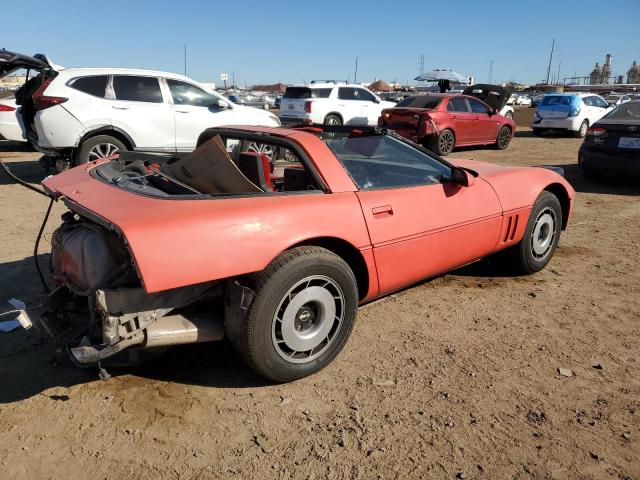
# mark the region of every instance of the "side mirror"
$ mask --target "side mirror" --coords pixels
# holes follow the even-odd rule
[[[475,177],[469,173],[465,170],[459,167],[453,167],[452,171],[452,175],[451,179],[452,183],[465,187],[471,187],[475,182]]]
[[[219,100],[217,104],[217,108],[220,110],[225,110],[231,108],[231,107],[230,103],[224,100]]]

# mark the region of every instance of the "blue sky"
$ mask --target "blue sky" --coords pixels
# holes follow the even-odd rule
[[[476,77],[476,81],[488,81],[490,61],[493,60],[493,80],[497,82],[511,80],[532,83],[545,78],[552,39],[556,38],[556,54],[552,66],[552,75],[560,68],[560,77],[587,74],[596,61],[602,62],[606,53],[613,54],[613,73],[625,73],[634,59],[640,62],[640,0],[503,2],[454,0],[443,2],[405,0],[401,2],[265,1],[222,2],[181,0],[88,2],[71,0],[52,3],[31,0],[22,21],[3,21],[0,47],[29,54],[40,52],[48,54],[54,62],[66,66],[114,66],[148,68],[183,73],[183,48],[187,44],[187,74],[198,81],[219,82],[220,73],[234,74],[238,84],[278,82],[295,83],[317,79],[353,79],[355,58],[359,58],[358,81],[372,81],[377,78],[404,83],[419,74],[421,54],[425,55],[425,69],[450,68]]]

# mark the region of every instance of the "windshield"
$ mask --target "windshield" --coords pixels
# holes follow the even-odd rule
[[[328,132],[322,132],[321,137],[343,165],[359,189],[363,190],[406,187],[441,183],[450,179],[451,171],[449,166],[424,152],[390,135],[384,134],[368,134],[356,131],[340,133]]]
[[[625,120],[629,120],[633,121],[640,122],[640,101],[633,101],[631,102],[627,102],[619,106],[607,114],[604,118],[608,119]]]
[[[432,109],[438,106],[442,100],[442,98],[423,95],[421,96],[414,96],[406,98],[398,103],[395,107],[408,108],[417,108]]]

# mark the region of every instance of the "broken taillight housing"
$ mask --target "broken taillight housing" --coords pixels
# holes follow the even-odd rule
[[[304,109],[306,113],[311,113],[312,111],[312,101],[306,101],[305,104]]]
[[[43,82],[33,95],[32,98],[36,111],[39,111],[65,102],[69,99],[65,97],[49,96],[43,95],[44,92],[53,79],[54,78],[49,78]]]
[[[587,130],[586,134],[590,136],[597,137],[602,135],[606,133],[606,129],[599,127],[592,127]]]

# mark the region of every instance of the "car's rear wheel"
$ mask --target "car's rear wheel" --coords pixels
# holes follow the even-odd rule
[[[531,274],[540,271],[548,264],[554,253],[559,241],[563,219],[562,218],[562,209],[558,198],[550,192],[543,191],[536,201],[532,209],[522,240],[508,251],[513,268],[519,273]]]
[[[276,259],[263,271],[252,277],[255,296],[244,320],[239,324],[227,326],[227,335],[238,353],[248,365],[265,377],[278,382],[287,382],[308,376],[322,369],[336,357],[346,343],[354,324],[358,301],[357,285],[353,272],[344,260],[332,252],[321,247],[307,246],[286,251]]]
[[[444,129],[435,136],[432,141],[432,150],[437,154],[441,156],[445,156],[452,152],[455,145],[455,135],[453,131],[449,129]]]
[[[584,138],[586,135],[588,129],[589,123],[586,119],[581,124],[579,128],[575,133],[574,131],[574,136],[578,138]]]
[[[505,117],[509,119],[512,119],[513,117],[513,112],[509,111],[507,111],[504,116]]]
[[[341,126],[342,124],[342,120],[339,116],[332,114],[330,114],[325,117],[324,123],[325,125],[336,126]]]
[[[504,125],[499,131],[497,136],[495,145],[498,150],[502,150],[506,149],[509,145],[512,137],[510,128]]]
[[[118,139],[108,135],[97,135],[83,142],[77,151],[74,160],[75,165],[83,164],[111,156],[121,151],[126,151],[128,150],[124,143]]]

